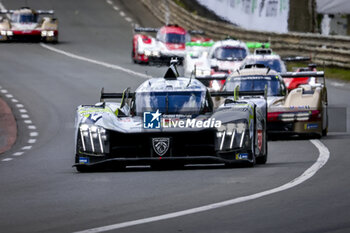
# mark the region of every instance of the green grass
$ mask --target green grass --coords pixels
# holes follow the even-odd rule
[[[350,82],[350,69],[341,68],[335,67],[327,67],[319,66],[318,65],[317,70],[326,72],[325,73],[325,77],[335,79],[341,80],[345,81]],[[288,62],[286,63],[288,71],[293,71],[293,67],[303,67],[307,66],[308,63],[300,62]]]

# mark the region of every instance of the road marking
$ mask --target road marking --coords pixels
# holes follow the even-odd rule
[[[30,144],[34,144],[36,141],[36,139],[29,139],[28,142]]]
[[[124,228],[142,224],[154,222],[183,216],[197,213],[211,210],[223,207],[256,199],[279,192],[292,188],[304,182],[312,177],[319,170],[326,164],[329,158],[330,154],[328,149],[321,141],[317,140],[309,140],[317,148],[319,152],[319,156],[316,162],[310,167],[306,170],[300,176],[285,184],[275,188],[257,193],[232,199],[203,206],[185,210],[152,217],[119,223],[106,226],[89,229],[81,231],[74,233],[93,233],[102,232]]]
[[[113,9],[117,11],[119,11],[119,8],[117,6],[113,6]]]
[[[22,113],[27,113],[27,110],[25,109],[19,109],[19,112]]]
[[[33,147],[31,146],[26,146],[22,147],[22,150],[29,150]]]
[[[24,154],[24,152],[17,152],[12,154],[15,156],[20,156]]]
[[[19,108],[24,108],[24,105],[22,104],[16,104],[16,107]]]
[[[29,118],[29,115],[27,114],[21,114],[21,118],[26,118],[24,119]]]
[[[125,15],[126,14],[122,11],[120,11],[119,15],[120,13],[120,16],[124,17]]]
[[[4,158],[6,159],[3,159],[1,160],[5,162],[13,160],[13,158]]]
[[[32,124],[32,121],[30,120],[24,120],[24,123],[27,124]]]
[[[5,93],[4,94],[9,92],[5,89],[3,89],[2,88],[1,93]]]
[[[110,0],[106,0],[107,3],[112,5],[114,3]]]
[[[125,17],[125,20],[129,22],[132,22],[132,19],[129,17]]]
[[[126,73],[148,79],[148,78],[152,77],[145,74],[137,72],[134,71],[120,66],[96,60],[81,56],[68,52],[61,50],[45,44],[44,43],[40,43],[41,46],[47,49],[57,53],[62,54],[69,57],[80,60],[103,66],[109,68],[125,72]]]
[[[6,94],[5,96],[8,98],[13,98],[13,95],[11,94]]]
[[[19,101],[16,99],[11,99],[12,102],[17,103]]]
[[[37,137],[38,136],[38,132],[30,132],[30,137]]]
[[[34,125],[30,125],[29,124],[28,129],[36,129],[36,126]]]

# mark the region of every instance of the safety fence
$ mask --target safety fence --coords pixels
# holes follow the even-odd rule
[[[300,55],[305,56],[311,56],[312,62],[323,65],[350,68],[350,37],[342,36],[326,36],[318,34],[308,33],[294,33],[282,34],[269,32],[253,31],[243,29],[231,24],[210,20],[192,13],[179,6],[171,0],[141,0],[144,4],[157,19],[164,23],[168,23],[177,24],[189,30],[203,30],[206,36],[215,39],[222,39],[228,36],[244,41],[263,42],[269,42],[274,51],[282,56]]]

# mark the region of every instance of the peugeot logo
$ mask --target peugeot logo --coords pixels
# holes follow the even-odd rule
[[[169,138],[152,138],[152,142],[153,148],[157,155],[162,156],[167,152],[169,148],[170,140]]]

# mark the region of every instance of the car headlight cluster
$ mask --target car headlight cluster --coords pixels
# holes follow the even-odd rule
[[[160,52],[158,51],[145,50],[144,53],[144,55],[149,56],[154,56],[159,57],[160,56]]]
[[[48,36],[49,37],[53,37],[55,33],[54,31],[50,30],[45,30],[41,31],[41,36],[44,37]]]
[[[79,133],[81,141],[81,149],[85,152],[93,153],[97,155],[102,155],[109,152],[108,141],[108,134],[106,130],[102,127],[94,125],[85,124],[81,124],[79,127]]]
[[[13,36],[13,31],[5,30],[1,30],[1,35],[4,36]]]
[[[310,117],[311,114],[308,112],[301,112],[297,113],[284,113],[280,115],[282,121],[287,122],[292,122],[296,120],[297,121],[308,121]]]
[[[245,122],[234,122],[236,123],[232,123],[222,124],[222,125],[218,130],[217,134],[216,134],[218,142],[219,150],[221,151],[226,150],[230,150],[235,148],[239,148],[246,147],[249,145],[249,133],[248,124]]]
[[[196,69],[195,76],[196,74],[196,77],[210,76],[211,72],[210,70],[206,70]]]

